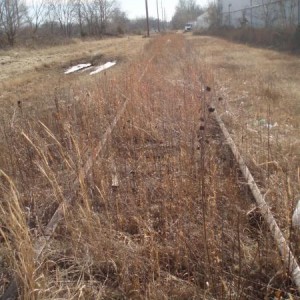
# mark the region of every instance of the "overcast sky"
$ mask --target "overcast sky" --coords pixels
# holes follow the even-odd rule
[[[144,17],[145,15],[145,0],[118,0],[118,1],[121,5],[122,10],[126,12],[128,17],[131,19],[133,19],[137,17]],[[178,0],[158,0],[159,6],[159,13],[161,16],[161,3],[164,8],[165,8],[167,21],[168,20],[170,20],[174,14],[175,8],[178,2]],[[156,18],[157,14],[156,9],[156,0],[148,0],[148,2],[149,16],[152,17]],[[201,6],[205,6],[210,1],[208,0],[196,0],[197,4]]]

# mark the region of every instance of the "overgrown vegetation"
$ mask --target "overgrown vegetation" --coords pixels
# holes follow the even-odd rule
[[[27,2],[16,0],[0,0],[0,39],[2,35],[0,46],[5,46],[6,43],[12,46],[22,37],[21,41],[29,40],[33,43],[41,38],[44,45],[49,38],[53,40],[58,37],[62,39],[67,39],[71,37],[100,36],[110,33],[117,34],[120,27],[124,31],[129,21],[125,13],[121,11],[119,7],[115,1],[98,1],[50,0],[44,1],[34,0]]]
[[[214,28],[213,29],[196,31],[193,33],[196,35],[206,35],[217,36],[233,41],[259,46],[267,47],[271,47],[282,50],[299,50],[300,48],[298,28],[284,29],[280,30],[260,28],[253,29],[249,28]]]
[[[178,34],[158,37],[148,42],[140,56],[122,66],[118,72],[107,72],[88,84],[75,86],[68,92],[59,89],[51,100],[53,104],[45,111],[35,114],[19,105],[9,109],[2,117],[1,133],[3,140],[0,160],[1,170],[1,251],[0,292],[4,291],[9,281],[15,278],[18,284],[21,299],[109,299],[113,298],[164,299],[172,298],[185,299],[250,299],[292,297],[296,292],[263,223],[259,219],[250,224],[246,213],[253,208],[236,167],[207,106],[217,104],[221,114],[227,112],[225,94],[219,86],[218,75],[214,78],[211,67],[198,52],[202,47]],[[257,178],[266,172],[257,167],[273,158],[272,148],[262,134],[252,140],[255,153]],[[45,226],[58,206],[62,206],[63,218],[38,257],[36,250],[45,234]],[[285,214],[279,217],[283,227],[288,230],[290,207],[285,205]],[[268,177],[268,188],[277,189],[276,172]],[[121,116],[111,135],[105,135],[117,115]],[[294,169],[290,180],[295,183],[293,193],[299,189]],[[274,147],[279,165],[280,155],[285,155],[290,148],[279,152]],[[276,100],[271,90],[266,89],[264,95]],[[283,204],[288,204],[288,194],[281,193]],[[248,163],[254,155],[245,152]],[[287,161],[294,163],[292,151]],[[102,150],[95,158],[95,148]],[[245,131],[241,131],[233,132],[237,137]],[[126,103],[124,114],[119,113]],[[243,134],[243,141],[251,136]],[[279,189],[290,188],[288,184]]]

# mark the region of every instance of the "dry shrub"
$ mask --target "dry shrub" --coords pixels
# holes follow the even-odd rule
[[[283,50],[295,50],[299,48],[297,44],[297,29],[293,28],[282,29],[268,28],[220,28],[218,29],[213,29],[206,32],[201,31],[199,32],[194,32],[194,34],[199,35],[212,35],[219,36],[226,39],[239,42],[258,46],[269,47],[271,46]]]

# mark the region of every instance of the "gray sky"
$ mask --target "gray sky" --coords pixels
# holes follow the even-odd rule
[[[138,17],[144,17],[145,15],[145,0],[118,0],[118,1],[121,5],[122,10],[126,12],[128,17],[132,19]],[[165,8],[167,20],[170,20],[174,13],[178,0],[158,0],[159,6],[159,13],[161,16],[161,3],[164,8]],[[156,0],[148,0],[148,2],[149,16],[152,17],[156,18],[157,14],[156,9]],[[196,0],[197,4],[201,6],[204,6],[210,1],[206,0]]]

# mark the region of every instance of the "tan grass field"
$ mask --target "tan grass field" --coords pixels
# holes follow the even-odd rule
[[[0,295],[12,279],[17,283],[20,299],[297,299],[297,291],[260,216],[249,219],[247,212],[254,207],[245,184],[208,107],[216,107],[242,153],[298,260],[300,254],[297,233],[291,226],[291,215],[300,191],[299,168],[300,155],[299,134],[299,58],[287,54],[230,43],[220,39],[179,34],[170,34],[148,39],[139,37],[76,43],[66,46],[26,52],[8,67],[9,62],[1,75],[1,134],[2,138],[0,162],[2,173],[0,181]],[[99,63],[114,59],[121,62],[117,66],[94,77],[80,72],[67,76],[62,73],[68,65],[92,57]],[[45,232],[46,226],[58,206],[62,208],[63,216],[54,232]],[[37,249],[44,238],[48,241],[38,256]],[[0,54],[3,58],[14,54]],[[110,135],[107,128],[113,128]]]
[[[255,48],[229,42],[221,39],[206,37],[191,37],[192,45],[199,50],[199,56],[204,60],[207,67],[213,75],[216,93],[224,99],[219,102],[221,113],[243,155],[249,159],[249,165],[254,167],[253,172],[260,171],[257,180],[261,181],[262,190],[268,194],[267,198],[279,218],[286,213],[286,222],[290,221],[290,214],[300,197],[299,189],[300,181],[300,62],[299,57],[291,54],[278,52],[273,50]],[[286,227],[291,226],[287,222]],[[277,177],[280,172],[282,176]]]
[[[54,90],[62,88],[70,85],[74,78],[72,75],[68,76],[64,76],[63,72],[67,67],[81,63],[90,63],[97,65],[112,60],[117,60],[119,64],[132,60],[134,55],[140,52],[146,40],[139,36],[129,36],[131,37],[86,41],[74,40],[74,42],[68,45],[39,49],[15,49],[8,51],[0,51],[0,102],[2,107],[15,104],[18,101],[22,101],[26,105],[38,104],[51,101]],[[38,94],[37,102],[34,100]],[[40,100],[43,94],[44,99]]]

